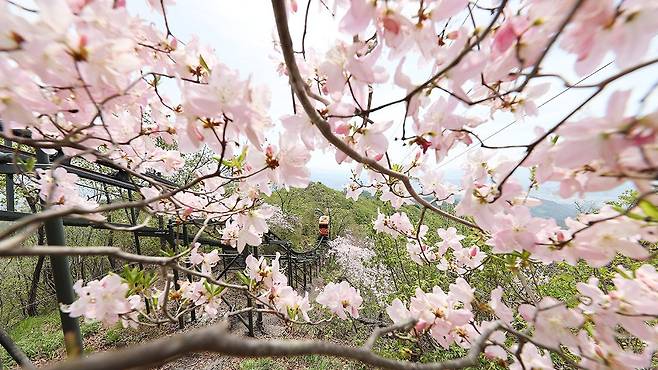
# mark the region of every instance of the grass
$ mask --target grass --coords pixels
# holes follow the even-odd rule
[[[112,345],[118,343],[122,337],[121,335],[121,331],[115,328],[114,328],[107,330],[104,336],[104,340],[107,345]]]
[[[240,369],[243,370],[284,370],[284,367],[278,364],[274,359],[249,359],[245,360],[240,363]]]
[[[340,369],[349,370],[359,370],[367,368],[355,363],[346,363],[331,357],[316,355],[310,355],[306,356],[275,359],[262,358],[264,359],[247,359],[240,362],[240,370],[276,370],[293,369],[332,370]]]
[[[52,359],[64,348],[63,343],[63,334],[60,324],[59,312],[55,310],[50,313],[24,319],[14,327],[8,330],[10,336],[19,348],[21,348],[30,359]],[[101,325],[98,323],[81,323],[81,332],[84,337],[94,334],[100,329]],[[0,349],[0,359],[5,367],[10,368],[16,365],[9,355],[4,349]]]

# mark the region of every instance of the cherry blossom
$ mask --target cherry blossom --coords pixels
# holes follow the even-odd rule
[[[393,293],[391,277],[389,272],[385,265],[375,259],[376,255],[374,242],[367,238],[362,238],[352,234],[348,234],[344,236],[338,236],[329,242],[329,254],[334,257],[342,272],[343,276],[362,291],[371,292],[380,303],[384,303],[388,295]]]
[[[211,272],[213,267],[218,263],[220,259],[218,250],[215,249],[208,253],[202,253],[198,252],[199,246],[200,248],[200,243],[195,243],[194,247],[191,249],[189,258],[191,265],[201,265],[201,270],[203,273],[207,273]]]
[[[534,337],[539,342],[545,345],[553,347],[562,344],[569,346],[575,343],[575,338],[571,331],[571,328],[577,328],[583,323],[583,317],[578,312],[568,308],[561,302],[549,297],[545,297],[537,306],[527,305],[521,305],[518,310],[525,320],[535,325],[535,330]]]
[[[340,318],[346,321],[348,313],[353,318],[359,318],[359,310],[363,302],[363,300],[358,290],[354,288],[346,281],[343,281],[337,284],[332,282],[328,283],[316,298],[316,302],[326,307]]]
[[[83,317],[86,319],[103,322],[104,324],[111,325],[119,321],[120,315],[129,313],[134,307],[138,307],[134,298],[128,299],[126,296],[128,292],[128,285],[122,281],[121,277],[115,274],[111,274],[104,277],[100,280],[95,280],[88,282],[84,287],[82,280],[77,281],[74,286],[74,291],[80,297],[70,305],[62,307],[62,311],[67,313],[72,317]]]
[[[526,368],[536,369],[541,370],[550,370],[554,369],[553,364],[547,353],[542,355],[537,347],[531,343],[525,343],[520,353],[520,357],[523,364],[522,366],[519,362],[515,362],[511,364],[510,369],[514,369],[516,370]]]
[[[258,284],[262,284],[266,288],[270,288],[276,285],[287,285],[287,278],[280,270],[279,259],[281,255],[277,252],[274,260],[272,260],[271,265],[268,265],[263,256],[257,259],[252,255],[247,256],[246,261],[248,276]]]
[[[469,310],[461,307],[469,305],[472,298],[472,291],[464,280],[457,284],[452,286],[450,291],[447,295],[440,287],[434,287],[431,293],[427,293],[418,288],[416,289],[415,296],[411,298],[408,312],[400,300],[394,300],[392,304],[387,307],[386,311],[394,322],[398,323],[408,318],[417,319],[415,329],[421,331],[428,330],[431,336],[443,347],[447,348],[465,333],[465,326],[472,319],[473,315]]]
[[[326,45],[305,40],[314,23],[304,24],[303,35],[291,35],[278,18],[273,67],[293,89],[292,109],[272,119],[269,86],[229,65],[225,49],[217,52],[195,35],[182,39],[167,18],[172,1],[146,0],[159,21],[134,13],[124,1],[36,0],[31,12],[12,2],[0,2],[0,117],[4,139],[54,155],[52,166],[13,163],[44,206],[65,215],[104,222],[104,216],[93,212],[100,206],[81,186],[84,181],[71,168],[110,164],[117,177],[128,176],[142,195],[130,205],[176,222],[207,221],[224,243],[242,253],[247,246],[259,246],[278,214],[262,200],[277,187],[306,187],[310,180],[309,161],[320,150],[354,171],[346,195],[356,201],[363,190],[371,191],[396,211],[376,214],[373,230],[406,248],[410,259],[449,279],[426,291],[417,286],[412,297],[376,286],[387,277],[372,244],[350,235],[334,239],[329,246],[349,282],[329,283],[315,300],[341,319],[358,318],[363,304],[361,290],[382,303],[394,298],[385,309],[393,323],[414,322],[413,336],[429,335],[444,348],[469,348],[483,330],[500,324],[486,342],[485,355],[505,361],[513,368],[552,369],[551,354],[560,349],[573,353],[575,365],[593,369],[650,367],[656,347],[657,274],[651,258],[655,257],[658,117],[653,88],[641,91],[656,62],[654,46],[658,32],[658,2],[651,0],[492,1],[485,4],[466,0],[406,1],[337,0],[320,8],[332,13],[339,33],[322,35]],[[63,310],[72,316],[135,327],[145,316],[150,305],[177,315],[198,307],[210,318],[220,315],[224,285],[211,283],[212,270],[219,260],[219,251],[204,252],[198,243],[170,263],[189,262],[197,277],[174,282],[164,270],[157,287],[135,288],[135,282],[113,274],[73,286],[79,298]],[[562,301],[550,296],[529,297],[527,303],[516,308],[502,287],[477,293],[468,282],[491,260],[507,261],[519,279],[525,268],[562,262],[615,269],[612,279],[594,278],[576,283],[578,295]],[[281,319],[311,322],[309,296],[290,287],[277,255],[273,261],[248,255],[241,279],[245,289]],[[535,192],[542,189],[567,200],[624,185],[640,192],[626,209],[604,205],[597,211],[560,221],[534,215]],[[517,118],[520,135],[533,138],[499,145],[489,140],[509,127],[497,124],[507,116]],[[436,235],[428,232],[430,224],[410,210],[416,204],[447,219]],[[468,151],[459,186],[447,182],[447,164]],[[569,97],[555,113],[533,120],[563,86]],[[275,2],[292,18],[300,14],[298,1]],[[189,161],[202,153],[210,159],[186,173]],[[634,351],[624,346],[622,334],[641,343]],[[625,266],[610,266],[620,255]],[[525,338],[512,330],[523,326]],[[496,321],[483,321],[482,316],[496,316]]]
[[[494,312],[497,317],[506,322],[510,324],[513,319],[513,313],[511,309],[505,305],[502,301],[502,295],[503,289],[499,286],[491,292],[491,300],[489,301],[489,305]]]
[[[457,230],[453,227],[450,227],[446,229],[441,228],[437,229],[437,233],[442,240],[442,244],[447,248],[457,249],[462,246],[460,241],[464,239],[465,236],[457,234]]]

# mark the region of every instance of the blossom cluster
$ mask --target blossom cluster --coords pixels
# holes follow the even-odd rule
[[[313,151],[330,151],[337,163],[354,164],[354,183],[348,185],[348,197],[370,188],[395,209],[415,201],[438,213],[445,212],[433,205],[457,200],[452,219],[474,228],[485,240],[491,254],[527,255],[534,262],[585,262],[594,267],[606,266],[619,254],[637,261],[655,257],[648,245],[658,242],[658,111],[652,97],[655,85],[642,94],[615,82],[658,64],[652,45],[658,36],[658,3],[655,0],[549,0],[491,1],[486,5],[468,0],[396,1],[338,0],[333,5],[340,32],[325,51],[310,45],[301,54],[288,50],[287,66],[279,66],[282,77],[293,82],[293,114],[277,118],[269,117],[270,91],[226,65],[199,39],[177,40],[167,21],[165,7],[174,1],[146,1],[165,22],[164,29],[127,11],[125,0],[35,0],[32,12],[11,2],[0,2],[0,118],[3,138],[33,145],[53,155],[55,147],[65,155],[92,162],[103,160],[139,179],[140,192],[151,212],[183,220],[204,220],[220,227],[221,240],[242,252],[245,247],[259,245],[275,210],[262,206],[262,194],[270,195],[273,186],[306,187],[310,174],[307,166]],[[501,289],[495,289],[487,305],[506,326],[521,321],[532,340],[505,347],[506,333],[512,333],[511,326],[495,332],[489,339],[486,355],[512,362],[512,368],[553,368],[548,352],[564,348],[578,357],[578,365],[589,368],[648,368],[656,345],[656,268],[646,264],[630,272],[619,268],[613,288],[599,286],[599,280],[578,284],[580,303],[575,306],[547,297],[513,310],[503,303]],[[224,289],[204,279],[173,282],[168,279],[158,288],[151,285],[136,293],[115,274],[75,287],[80,299],[64,309],[72,315],[128,326],[144,316],[142,303],[165,309],[168,302],[175,302],[176,315],[203,305],[205,314],[217,316]],[[418,288],[408,306],[398,299],[386,310],[394,322],[413,320],[418,333],[428,333],[445,348],[453,344],[469,348],[483,329],[494,323],[475,320],[474,289],[459,277],[446,292],[435,286],[430,293]],[[462,246],[464,238],[453,228],[435,230],[440,242],[430,243],[435,233],[421,223],[416,227],[402,210],[388,216],[379,213],[374,230],[404,239],[412,261],[463,275],[480,267],[489,256],[475,245]],[[564,227],[556,219],[533,216],[531,210],[542,202],[531,196],[532,189],[555,184],[562,199],[631,184],[641,194],[627,210],[605,206],[598,212],[567,219]],[[246,273],[250,292],[285,317],[309,321],[310,300],[291,289],[277,257],[269,263],[263,258],[248,257]],[[539,114],[540,106],[558,96],[548,94],[562,86],[582,88],[584,98],[554,122],[548,118],[532,131],[532,139],[524,144],[494,145],[479,136],[505,116],[521,121]],[[51,207],[68,208],[72,214],[93,212],[99,206],[77,188],[78,178],[63,168],[37,170],[40,197]],[[342,319],[357,318],[363,301],[359,291],[346,282],[328,284],[315,300]],[[166,176],[184,169],[187,155],[208,147],[214,156],[193,170],[189,182],[176,189],[146,176],[156,172]],[[484,149],[468,153],[460,184],[449,184],[440,167],[460,148],[480,145]],[[218,251],[204,252],[195,244],[186,259],[199,274],[209,274],[218,261]],[[631,352],[620,346],[621,328],[646,346],[642,352]],[[589,112],[593,101],[606,108],[600,115]],[[397,158],[394,143],[408,149],[407,156]],[[517,177],[528,171],[531,185],[527,189]],[[609,65],[615,70],[601,79],[594,76]],[[388,108],[401,106],[399,123]],[[392,91],[403,93],[400,98],[382,100]],[[590,76],[597,81],[589,86],[580,83]],[[295,13],[298,4],[289,1],[289,10]],[[299,68],[289,68],[290,54]],[[27,129],[32,136],[14,135]],[[278,40],[285,55],[285,40]]]
[[[324,289],[320,292],[316,298],[316,301],[320,304],[326,307],[340,318],[344,320],[348,319],[348,314],[353,318],[359,318],[359,310],[363,302],[363,300],[358,289],[356,289],[350,285],[347,281],[343,281],[338,284],[331,282],[326,285]]]
[[[20,142],[27,140],[13,134],[26,128],[32,134],[27,143],[35,143],[50,155],[59,147],[65,156],[78,156],[90,162],[105,160],[126,171],[137,174],[158,173],[165,176],[172,175],[184,168],[186,155],[208,147],[216,158],[194,170],[195,187],[173,190],[156,181],[140,190],[153,211],[181,218],[214,218],[234,225],[225,232],[230,235],[236,227],[248,229],[238,235],[234,244],[240,249],[246,244],[257,246],[262,227],[249,227],[250,221],[240,219],[240,211],[252,209],[261,192],[270,194],[271,186],[306,186],[310,172],[305,167],[311,155],[290,139],[278,141],[266,136],[274,125],[268,114],[270,92],[222,63],[211,49],[195,37],[185,41],[177,39],[169,29],[159,29],[153,22],[130,13],[124,1],[101,0],[89,1],[36,1],[34,11],[28,11],[10,2],[0,3],[0,54],[0,112],[4,136]],[[42,198],[47,195],[55,206],[84,208],[88,212],[99,205],[76,195],[74,185],[79,179],[58,167],[52,175],[48,170],[39,170],[37,182]],[[174,2],[150,2],[149,6],[161,17],[166,15],[164,7]],[[52,178],[56,178],[62,182],[53,188]],[[227,185],[236,183],[240,186],[227,189]]]
[[[633,272],[621,270],[614,278],[614,289],[604,294],[596,278],[592,277],[587,283],[578,283],[580,305],[574,308],[551,297],[546,297],[536,304],[523,304],[518,307],[518,315],[502,301],[502,287],[491,291],[491,297],[485,308],[502,323],[504,329],[495,331],[488,339],[485,353],[488,357],[510,362],[510,353],[515,353],[519,345],[506,349],[506,331],[521,322],[528,326],[532,343],[524,343],[520,351],[522,364],[518,362],[512,363],[510,368],[554,369],[547,352],[563,346],[577,357],[577,365],[589,369],[632,369],[649,367],[655,347],[656,328],[650,322],[658,315],[656,311],[658,274],[655,267],[645,264]],[[475,291],[465,280],[458,278],[447,293],[437,286],[430,293],[417,289],[408,306],[397,298],[385,309],[394,323],[413,322],[416,335],[426,332],[445,348],[454,343],[464,348],[470,348],[483,328],[493,325],[493,321],[475,321],[476,308],[473,304]],[[619,345],[624,333],[617,328],[622,328],[636,338],[648,344],[641,352],[635,352]],[[543,355],[537,347],[544,349]]]
[[[268,220],[269,227],[274,227],[282,229],[288,231],[293,231],[295,226],[299,221],[298,217],[294,215],[284,212],[279,206],[269,205],[272,212],[271,216]]]
[[[246,260],[246,270],[253,290],[258,293],[261,300],[270,304],[287,317],[294,320],[300,317],[307,321],[311,321],[307,313],[311,308],[307,291],[303,296],[299,295],[293,288],[288,285],[288,280],[285,274],[281,271],[279,262],[280,254],[277,252],[275,259],[274,258],[269,266],[263,256],[257,259],[252,255],[249,255]]]
[[[136,327],[138,322],[137,318],[139,310],[144,308],[143,301],[139,295],[128,295],[129,286],[122,281],[121,277],[115,274],[110,274],[99,280],[95,280],[88,282],[84,287],[82,280],[77,281],[73,286],[75,293],[80,297],[70,305],[62,307],[62,311],[67,313],[72,317],[83,317],[86,319],[98,321],[111,325],[120,321],[124,327]]]
[[[35,180],[36,186],[39,190],[39,196],[42,201],[54,208],[79,208],[85,210],[92,210],[99,205],[92,200],[85,198],[77,184],[79,177],[75,174],[67,172],[63,167],[57,167],[59,168],[46,170],[42,169],[37,169],[37,179]],[[100,221],[104,220],[104,216],[100,214],[90,214],[89,218]]]
[[[476,245],[464,247],[461,241],[466,237],[458,234],[455,227],[440,228],[435,231],[441,240],[431,246],[427,241],[429,228],[422,223],[416,230],[405,212],[397,212],[390,216],[379,213],[377,218],[374,222],[374,229],[378,232],[382,232],[395,238],[400,237],[407,239],[407,251],[411,260],[420,265],[435,264],[438,269],[444,271],[455,271],[460,275],[473,270],[481,268],[487,254]]]
[[[389,273],[383,264],[375,260],[376,253],[374,249],[374,243],[370,240],[366,238],[360,238],[352,234],[348,234],[343,236],[338,236],[329,242],[329,253],[334,259],[342,272],[342,276],[351,282],[351,283],[366,289],[381,303],[387,298],[389,294],[393,293],[392,284]]]
[[[592,261],[595,267],[605,265],[618,253],[637,259],[645,259],[649,253],[638,241],[656,242],[656,235],[644,220],[630,218],[611,210],[567,222],[567,228],[560,227],[554,219],[531,216],[531,209],[541,202],[529,196],[513,175],[522,167],[530,169],[534,186],[557,183],[560,197],[584,196],[588,192],[614,189],[628,180],[652,203],[658,202],[652,185],[658,160],[655,107],[642,103],[639,113],[629,114],[633,99],[633,90],[617,90],[608,95],[604,115],[575,119],[573,112],[550,129],[538,128],[530,144],[511,146],[528,149],[521,158],[503,158],[495,146],[470,153],[460,186],[448,184],[437,167],[458,144],[469,146],[478,138],[476,132],[489,118],[470,108],[475,103],[489,107],[489,116],[510,111],[519,119],[538,114],[538,100],[546,97],[553,85],[549,82],[535,82],[534,76],[548,48],[554,47],[577,58],[564,64],[582,77],[601,67],[605,55],[613,53],[615,66],[622,71],[610,78],[615,79],[655,61],[647,58],[651,42],[658,33],[658,25],[653,21],[658,13],[658,4],[645,0],[617,3],[613,1],[563,1],[556,5],[546,1],[523,1],[516,4],[501,3],[500,14],[485,33],[467,22],[447,30],[446,20],[470,7],[469,1],[401,2],[371,2],[363,0],[336,3],[340,19],[339,30],[353,36],[351,44],[340,39],[328,52],[298,62],[307,81],[318,81],[318,88],[328,101],[323,109],[335,135],[363,156],[410,176],[420,184],[420,195],[441,202],[461,196],[456,208],[457,215],[473,217],[478,226],[491,235],[489,242],[495,253],[529,252],[542,261],[564,261],[573,264],[580,260]],[[368,105],[368,96],[392,86],[412,93],[405,96],[407,118],[412,124],[402,128],[403,140],[414,149],[410,161],[394,163],[386,151],[391,148],[390,134],[394,126],[386,115],[373,112],[371,124],[350,120]],[[357,164],[353,183],[347,186],[349,197],[357,197],[364,189],[373,188],[395,208],[410,203],[412,195],[402,182]],[[426,63],[446,73],[429,79],[423,91],[406,73],[410,53],[418,56],[419,64]],[[431,246],[416,242],[408,246],[409,252],[418,263],[439,259]],[[298,112],[297,121],[312,125],[304,112]],[[345,153],[337,152],[337,162],[352,161]],[[604,231],[619,227],[626,231],[612,235]],[[587,227],[597,219],[606,219],[595,227]],[[403,233],[410,231],[408,226],[398,225]],[[636,29],[643,37],[632,38]],[[479,36],[476,48],[472,39]],[[388,73],[391,62],[395,72]]]
[[[145,320],[158,323],[157,313],[144,311],[146,305],[167,311],[170,317],[176,317],[196,308],[201,308],[204,317],[215,318],[220,314],[225,288],[214,283],[208,277],[219,260],[217,249],[207,253],[200,252],[198,243],[190,252],[188,259],[193,268],[202,275],[199,279],[182,279],[175,282],[167,276],[160,289],[154,281],[145,283],[134,276],[125,278],[111,273],[100,280],[93,280],[84,285],[82,279],[73,286],[79,298],[70,305],[62,307],[62,311],[74,316],[111,325],[121,321],[124,327],[135,327]],[[288,285],[288,280],[279,263],[280,256],[278,252],[270,264],[264,257],[256,258],[250,254],[246,259],[244,282],[248,283],[247,287],[259,304],[273,309],[284,318],[295,321],[302,320],[310,322],[309,312],[311,308],[308,291],[301,294]],[[358,290],[344,281],[338,284],[328,283],[316,298],[317,303],[328,308],[331,312],[344,320],[350,316],[357,319],[363,301]],[[136,276],[143,276],[142,272]]]
[[[428,293],[418,288],[409,303],[408,309],[401,300],[396,298],[386,310],[390,318],[397,324],[412,320],[416,323],[414,327],[419,332],[427,331],[442,347],[447,348],[454,342],[468,349],[468,343],[478,335],[469,324],[473,318],[471,310],[471,303],[474,299],[473,290],[464,279],[459,278],[455,283],[451,284],[449,292],[445,293],[440,287],[435,286],[432,291]]]

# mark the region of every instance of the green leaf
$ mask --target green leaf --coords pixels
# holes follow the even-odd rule
[[[626,212],[628,211],[622,207],[618,205],[613,205],[612,208],[617,212],[621,214],[624,214],[628,217],[633,219],[642,221],[646,221],[646,217],[637,213],[630,212]]]
[[[294,320],[298,319],[297,318],[297,311],[299,311],[295,308],[288,307],[287,310],[288,317]]]
[[[160,254],[165,257],[171,257],[175,256],[175,254],[173,250],[166,248],[168,249],[160,249]]]
[[[594,336],[595,334],[594,332],[594,328],[592,324],[588,319],[582,326],[589,335]]]
[[[35,168],[36,162],[36,158],[32,157],[28,157],[25,161],[19,157],[19,165],[22,169],[23,171],[28,172],[33,172]]]
[[[222,161],[222,165],[232,168],[242,168],[247,154],[247,147],[245,146],[242,150],[241,154],[238,156],[233,157],[233,158],[228,160],[226,159]],[[218,161],[222,158],[218,155],[214,155],[213,158],[214,160]]]
[[[244,284],[249,286],[250,284],[250,279],[241,272],[237,272],[236,274],[237,276],[243,283]]]
[[[643,210],[646,215],[650,217],[654,220],[658,220],[658,207],[646,200],[640,200],[639,204],[638,202],[639,207]]]
[[[619,275],[626,279],[632,279],[632,277],[628,275],[627,271],[626,271],[620,266],[615,266],[614,269]]]
[[[199,55],[199,62],[201,66],[209,72],[211,71],[209,67],[204,59],[202,55]]]
[[[217,296],[221,294],[225,288],[225,287],[217,285],[214,284],[204,280],[203,285],[205,286],[204,287],[211,297],[213,297]]]

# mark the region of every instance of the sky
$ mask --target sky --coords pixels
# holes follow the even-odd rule
[[[280,59],[272,47],[276,31],[270,2],[261,0],[239,1],[179,0],[175,6],[168,8],[169,23],[173,33],[181,40],[189,40],[196,34],[202,41],[215,49],[218,59],[223,63],[238,70],[242,76],[251,76],[254,83],[267,85],[272,93],[270,113],[274,120],[286,114],[292,114],[290,90],[286,78],[278,75],[276,67]],[[526,117],[518,121],[510,113],[497,113],[475,131],[480,137],[485,138],[508,126],[485,142],[490,145],[527,143],[534,138],[535,127],[551,127],[563,117],[591,91],[587,89],[570,89],[540,108],[538,117]],[[310,8],[309,23],[306,45],[322,51],[335,42],[337,23],[328,10],[322,7],[319,1],[314,1]],[[320,181],[334,188],[342,188],[349,178],[350,166],[338,166],[330,153],[315,152],[309,164],[313,181]],[[653,66],[631,75],[610,86],[609,91],[634,88],[636,100],[650,88],[654,82],[644,76],[658,76],[658,66]],[[545,73],[560,72],[571,81],[576,81],[580,78],[573,73],[563,73],[573,65],[573,58],[560,52],[550,52],[543,66]],[[468,155],[466,146],[453,149],[448,159],[438,166],[444,170],[449,181],[459,182],[460,169]],[[297,50],[301,39],[306,2],[300,0],[298,13],[290,17],[291,30]],[[427,78],[430,69],[410,58],[405,64],[405,71],[413,80],[419,83]],[[581,114],[603,115],[609,94],[605,92],[585,107]],[[130,10],[148,18],[162,26],[162,18],[140,2],[128,1]],[[377,90],[374,105],[401,97],[405,93],[400,89],[392,88],[383,93]],[[400,104],[392,109],[373,115],[373,120],[404,116],[404,107]],[[617,72],[617,68],[612,64],[582,83],[586,84],[597,82]],[[562,92],[565,86],[555,80],[545,79],[553,82],[549,92],[538,101],[543,102]],[[624,190],[628,186],[601,194],[592,194],[589,199],[609,199]],[[542,198],[566,202],[552,194],[556,186],[547,186],[541,193]],[[409,149],[392,149],[390,154],[399,161],[409,155]],[[658,94],[654,94],[646,106],[655,108],[658,104]],[[655,42],[647,56],[658,56],[658,46]],[[512,150],[505,154],[512,158],[519,155],[519,150]],[[401,133],[391,131],[391,137]]]

